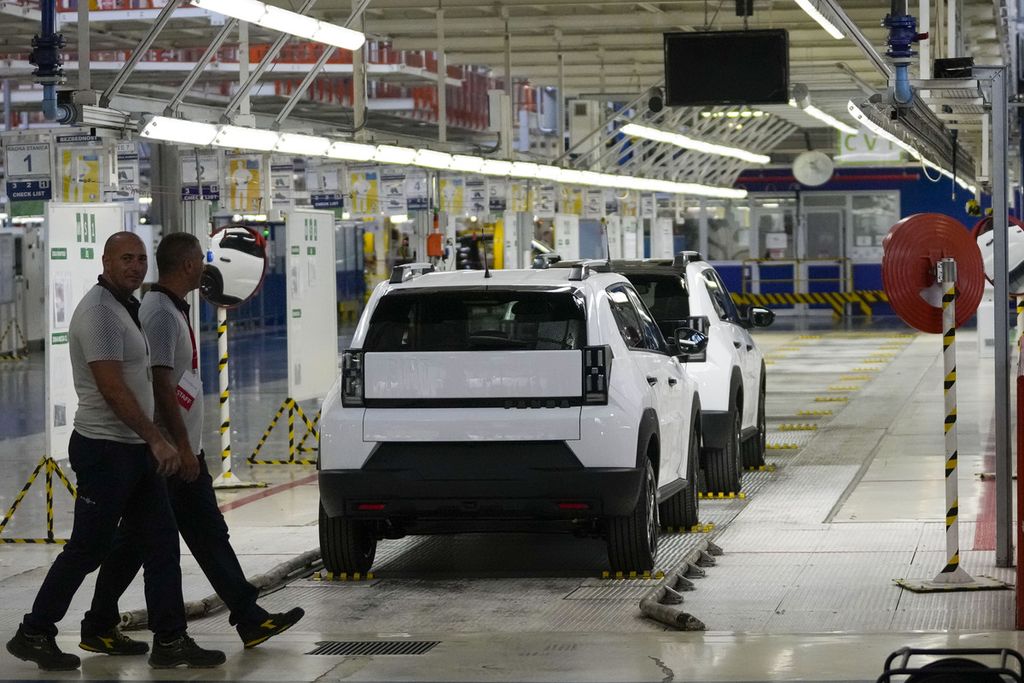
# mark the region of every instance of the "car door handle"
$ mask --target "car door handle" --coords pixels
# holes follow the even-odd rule
[[[671,377],[667,379],[669,386],[676,386],[678,382],[677,378]]]
[[[658,383],[658,378],[653,376],[647,376],[646,378],[649,385],[653,386],[654,385]]]
[[[742,345],[742,343],[737,341],[734,341],[733,344],[735,348],[739,349]]]

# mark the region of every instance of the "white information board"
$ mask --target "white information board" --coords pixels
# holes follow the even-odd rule
[[[623,216],[622,221],[623,247],[623,258],[630,259],[643,258],[643,237],[642,232],[639,227],[638,219],[634,216]]]
[[[651,239],[651,258],[672,258],[674,254],[673,246],[673,220],[670,218],[657,218],[652,222]]]
[[[554,220],[555,244],[555,250],[563,260],[575,260],[580,258],[579,216],[571,214],[556,214]]]
[[[608,257],[611,259],[620,259],[624,257],[623,250],[623,234],[621,217],[613,214],[606,217],[605,229],[606,229],[608,245]]]
[[[286,255],[288,395],[297,401],[324,398],[338,375],[337,295],[335,253],[334,213],[330,211],[296,209],[285,212]]]
[[[59,461],[68,457],[68,444],[78,403],[72,377],[69,341],[69,326],[72,314],[83,296],[96,282],[103,269],[101,258],[106,239],[123,228],[122,206],[118,204],[75,204],[48,202],[46,208],[46,241],[45,280],[48,284],[45,297],[46,436],[46,454]]]

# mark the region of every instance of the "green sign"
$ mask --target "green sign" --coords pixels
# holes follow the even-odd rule
[[[292,255],[299,255],[300,253],[300,247],[298,246],[293,246],[292,245],[291,250]]]
[[[292,317],[295,318],[301,318],[302,313],[301,309],[293,309],[292,312]]]
[[[52,260],[66,260],[68,257],[66,248],[51,248],[51,256],[50,254]]]
[[[52,345],[67,344],[69,341],[68,332],[62,332],[60,333],[53,333],[51,339]]]
[[[83,247],[80,251],[82,259],[89,260],[93,260],[94,258],[95,250],[92,248],[87,248]]]
[[[308,247],[307,248],[307,255],[311,256],[315,256],[316,254],[316,247],[310,246]]]

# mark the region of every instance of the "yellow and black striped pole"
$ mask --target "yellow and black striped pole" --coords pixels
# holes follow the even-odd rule
[[[945,472],[945,490],[946,510],[945,523],[947,563],[935,579],[935,583],[968,583],[974,580],[959,565],[958,510],[958,482],[957,467],[958,455],[957,420],[955,331],[956,327],[955,305],[956,297],[956,265],[954,259],[946,258],[939,261],[936,268],[937,281],[942,287],[942,311],[944,382],[944,405],[945,409],[944,430],[946,459]]]
[[[238,488],[256,486],[265,486],[265,483],[253,483],[242,481],[232,471],[231,455],[230,406],[230,396],[228,366],[227,310],[218,306],[217,313],[218,359],[220,410],[220,417],[221,473],[213,482],[213,488]]]
[[[1016,337],[1018,341],[1024,333],[1024,296],[1018,296],[1016,300],[1016,312],[1017,316],[1016,321]]]

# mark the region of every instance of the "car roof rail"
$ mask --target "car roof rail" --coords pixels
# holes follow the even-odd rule
[[[703,261],[704,259],[700,253],[696,251],[679,251],[674,257],[672,261],[672,265],[678,267],[686,267],[689,263],[697,261]]]
[[[434,272],[435,268],[433,264],[424,262],[416,262],[395,266],[392,271],[389,281],[392,284],[398,284],[409,280],[414,277],[428,273]]]
[[[587,259],[579,262],[573,265],[569,275],[568,280],[573,281],[580,281],[585,279],[594,273],[599,272],[610,272],[610,267],[607,259]]]

